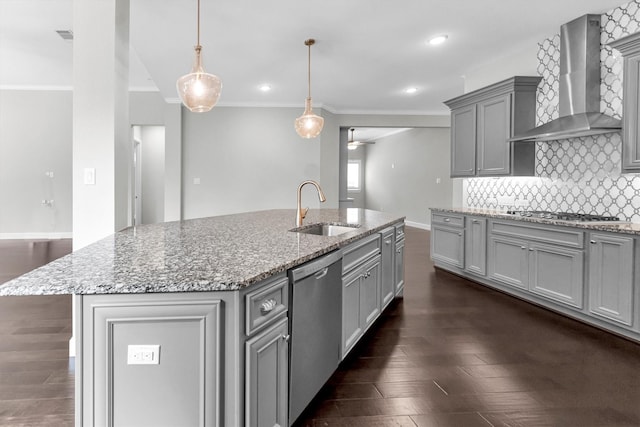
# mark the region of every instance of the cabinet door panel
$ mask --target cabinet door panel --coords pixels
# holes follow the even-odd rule
[[[394,234],[390,233],[389,235],[383,235],[381,253],[382,258],[381,261],[381,281],[380,285],[381,293],[381,310],[385,308],[392,300],[394,296],[394,272],[395,268],[394,261],[394,252],[395,248],[394,241]]]
[[[361,319],[361,329],[366,330],[380,314],[380,257],[377,257],[377,259],[363,268],[363,277],[360,283],[361,291],[360,289]]]
[[[437,226],[432,225],[431,236],[431,255],[433,259],[453,265],[460,268],[464,268],[464,230],[460,229],[455,229]]]
[[[630,171],[637,172],[640,168],[640,120],[638,116],[640,112],[640,56],[633,56],[635,57],[625,58],[624,77],[624,98],[623,96],[624,108],[623,139],[622,150],[622,166],[623,172]]]
[[[497,97],[478,103],[478,123],[477,172],[479,176],[488,175],[494,176],[499,175],[508,175],[510,172],[510,143],[508,140],[511,134],[511,93],[503,96]]]
[[[583,251],[539,244],[530,244],[530,291],[553,300],[581,309],[583,305],[583,261],[584,255]]]
[[[452,111],[451,116],[451,177],[474,176],[476,172],[476,109],[475,104]]]
[[[589,276],[589,306],[592,313],[605,318],[627,326],[632,326],[633,312],[633,238],[596,234],[592,234],[590,239]]]
[[[286,317],[277,325],[252,339],[246,343],[246,372],[245,376],[246,386],[246,400],[245,404],[246,416],[245,426],[250,427],[269,427],[288,426],[287,416],[288,408],[288,325]]]
[[[486,232],[487,220],[483,218],[466,217],[465,247],[465,269],[476,274],[484,276],[486,273],[486,255],[487,251],[486,242]]]
[[[404,256],[405,238],[396,241],[394,260],[395,264],[395,295],[401,295],[403,291],[404,285]]]
[[[360,269],[356,269],[354,272],[343,278],[343,294],[342,317],[342,336],[343,358],[362,334],[361,324],[360,289],[360,283],[362,279],[362,273]]]
[[[488,256],[489,264],[489,277],[500,282],[522,289],[528,289],[528,262],[527,243],[519,240],[491,236],[489,240],[489,252]]]

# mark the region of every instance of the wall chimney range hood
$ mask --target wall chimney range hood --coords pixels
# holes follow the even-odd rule
[[[600,108],[600,15],[587,14],[561,26],[560,41],[559,118],[515,136],[509,141],[547,141],[616,132],[620,130],[622,125],[620,120],[599,112]]]

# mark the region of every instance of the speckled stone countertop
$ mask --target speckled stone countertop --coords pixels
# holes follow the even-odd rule
[[[123,293],[154,293],[238,290],[379,231],[392,224],[403,221],[404,217],[363,209],[332,209],[310,210],[303,225],[321,223],[360,224],[360,227],[339,236],[331,237],[290,232],[295,226],[295,209],[262,211],[134,227],[123,230],[0,286],[0,295],[104,294]]]
[[[640,235],[640,224],[636,223],[609,221],[598,222],[580,221],[571,221],[530,217],[525,217],[517,215],[509,214],[503,211],[481,209],[461,208],[430,208],[433,212],[455,213],[468,215],[483,216],[493,218],[516,220],[520,221],[571,227],[594,231],[600,231],[613,232],[627,234]]]

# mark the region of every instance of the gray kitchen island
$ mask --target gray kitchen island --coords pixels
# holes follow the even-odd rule
[[[341,262],[337,279],[343,298],[335,302],[342,314],[338,360],[342,359],[393,299],[402,294],[403,276],[404,217],[363,209],[309,210],[304,226],[295,230],[295,210],[272,210],[133,227],[117,233],[0,286],[0,295],[38,295],[73,294],[76,311],[74,318],[76,394],[76,426],[289,426],[289,361],[292,325],[291,270],[330,255]],[[313,235],[313,224],[342,225],[339,235]],[[315,304],[312,298],[298,305]]]

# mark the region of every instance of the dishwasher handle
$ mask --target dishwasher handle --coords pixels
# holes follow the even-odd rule
[[[296,282],[315,274],[321,272],[332,264],[341,260],[342,258],[342,250],[336,250],[304,264],[301,266],[289,271],[289,276],[292,282]]]

